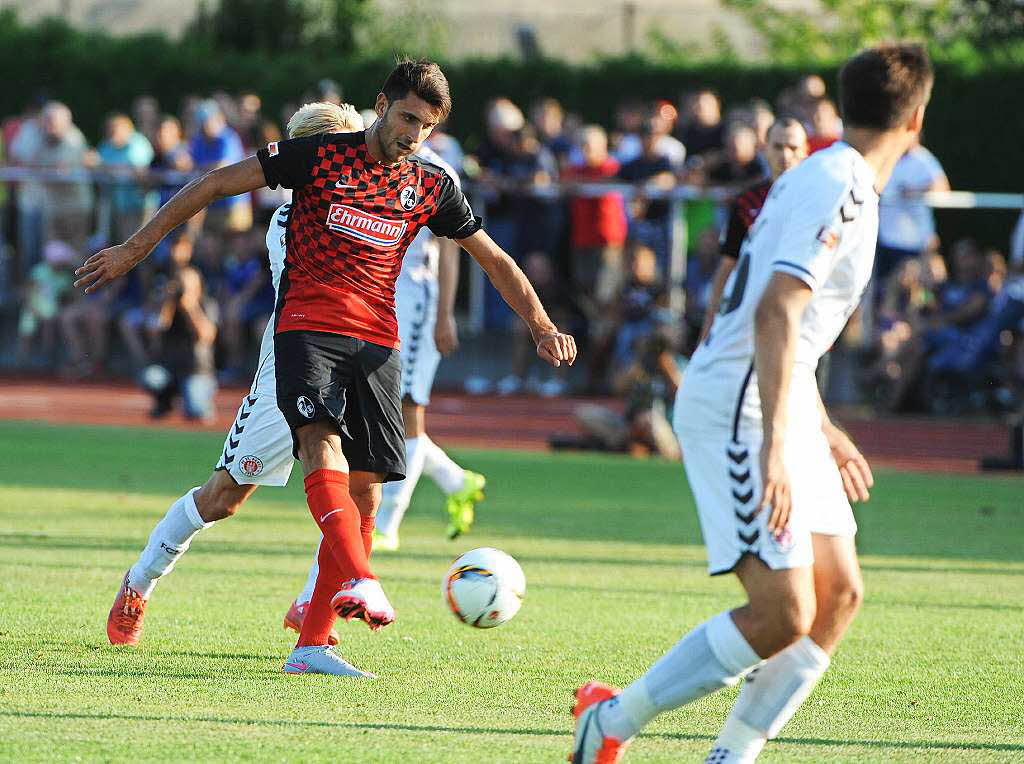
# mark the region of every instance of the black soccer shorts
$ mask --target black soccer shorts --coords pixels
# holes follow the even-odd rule
[[[296,329],[275,335],[275,354],[277,403],[292,432],[294,451],[298,455],[297,428],[317,421],[328,420],[334,423],[341,437],[343,452],[351,470],[384,473],[385,481],[405,479],[405,438],[400,396],[401,362],[398,350],[340,334]]]

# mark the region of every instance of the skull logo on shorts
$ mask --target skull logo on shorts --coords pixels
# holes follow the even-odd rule
[[[297,400],[297,411],[303,416],[308,419],[312,419],[315,412],[315,408],[312,402],[305,396],[300,396]]]

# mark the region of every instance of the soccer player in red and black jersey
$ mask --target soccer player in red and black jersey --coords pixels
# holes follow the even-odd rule
[[[375,630],[393,621],[395,613],[368,563],[370,540],[382,482],[404,477],[404,435],[399,394],[400,367],[393,292],[404,252],[422,226],[459,242],[481,266],[506,301],[527,324],[541,358],[556,366],[576,360],[575,338],[555,328],[525,275],[484,231],[454,181],[442,169],[410,157],[452,108],[447,81],[437,64],[426,61],[402,61],[388,76],[374,106],[379,119],[365,132],[321,135],[276,142],[240,163],[217,169],[188,184],[126,243],[96,253],[76,272],[88,293],[122,275],[143,260],[168,232],[217,199],[280,184],[295,191],[286,236],[285,267],[274,317],[278,405],[292,430],[296,454],[303,465],[308,506],[324,537],[319,561],[320,573],[296,648],[324,647],[335,616],[359,618]],[[294,673],[307,673],[307,661],[297,659]]]
[[[766,135],[764,153],[771,170],[771,176],[746,189],[737,195],[730,206],[728,222],[721,241],[719,262],[712,281],[712,289],[699,337],[698,344],[706,339],[712,320],[718,311],[726,280],[735,266],[743,240],[760,211],[774,181],[784,172],[800,163],[808,154],[808,139],[805,129],[799,120],[789,117],[782,117],[773,122]]]

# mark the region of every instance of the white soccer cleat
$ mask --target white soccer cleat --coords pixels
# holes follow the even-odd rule
[[[342,676],[360,679],[375,679],[376,675],[361,670],[353,666],[343,659],[329,646],[295,647],[283,667],[284,674],[318,674]]]
[[[395,618],[394,610],[383,591],[379,581],[371,578],[351,579],[343,584],[340,591],[332,598],[331,605],[339,616],[349,622],[354,618],[365,622],[371,629],[375,631],[393,622]]]

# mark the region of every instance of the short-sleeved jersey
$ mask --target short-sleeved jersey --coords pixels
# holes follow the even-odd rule
[[[707,338],[692,356],[683,381],[688,405],[714,411],[721,424],[732,423],[734,432],[741,415],[757,421],[761,415],[756,376],[753,372],[755,309],[774,272],[784,272],[805,282],[814,291],[800,323],[791,396],[801,396],[800,408],[817,406],[814,390],[814,371],[821,356],[833,344],[859,302],[872,272],[878,225],[878,196],[873,187],[875,173],[858,151],[842,142],[815,154],[780,177],[773,186],[762,209],[742,245],[740,257],[726,285],[720,308]]]
[[[424,228],[418,233],[409,247],[403,259],[399,279],[407,279],[415,281],[437,277],[440,248],[436,238],[429,229]],[[457,172],[433,150],[424,144],[417,149],[414,157],[441,168],[452,178],[457,187],[461,187]]]
[[[437,235],[460,239],[472,235],[481,227],[453,178],[441,168],[413,158],[391,166],[380,164],[368,153],[364,132],[318,135],[272,143],[257,152],[268,187],[284,186],[294,191],[286,229],[285,260],[275,314],[275,331],[310,330],[337,333],[395,348],[399,346],[394,306],[394,287],[406,249],[424,225]]]
[[[920,194],[938,180],[946,177],[943,168],[934,155],[923,146],[918,145],[910,149],[896,163],[880,199],[879,222],[879,242],[886,246],[914,252],[924,249],[935,232],[934,214]]]
[[[739,258],[741,245],[749,229],[760,212],[774,180],[769,178],[761,181],[738,194],[730,205],[727,225],[722,237],[720,248],[720,254],[731,258],[735,260]]]

